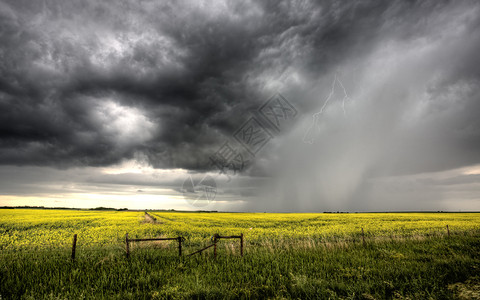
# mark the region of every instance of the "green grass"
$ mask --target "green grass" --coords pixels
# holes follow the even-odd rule
[[[339,246],[306,248],[293,245],[289,248],[246,248],[246,255],[241,257],[220,247],[219,254],[215,260],[211,251],[202,255],[178,258],[174,249],[136,249],[128,260],[122,251],[113,249],[80,252],[73,263],[69,258],[69,252],[54,253],[38,251],[30,256],[17,256],[10,259],[2,259],[0,266],[0,293],[3,299],[15,298],[30,299],[87,299],[98,298],[131,299],[195,298],[200,299],[231,298],[279,298],[384,299],[408,297],[412,299],[453,299],[453,292],[447,285],[465,281],[480,272],[480,241],[478,236],[457,236],[448,238],[433,237],[419,242],[415,240],[382,242],[365,245],[355,244]]]
[[[93,244],[79,241],[75,261],[71,261],[69,245],[52,246],[52,242],[41,248],[37,242],[30,248],[21,243],[0,247],[0,299],[232,299],[457,299],[474,299],[479,295],[480,271],[480,235],[473,225],[460,230],[456,229],[449,238],[444,232],[431,235],[428,230],[421,234],[411,225],[415,216],[400,215],[394,221],[401,225],[401,219],[408,220],[409,235],[399,237],[387,234],[384,224],[376,236],[367,235],[367,244],[363,245],[358,235],[325,238],[321,235],[313,236],[302,234],[302,225],[312,231],[312,222],[319,222],[323,215],[292,215],[246,214],[238,215],[229,222],[222,214],[184,214],[154,213],[163,224],[144,224],[136,214],[126,213],[130,219],[124,226],[138,226],[130,229],[140,236],[160,230],[167,235],[181,234],[185,227],[192,229],[198,225],[203,228],[184,242],[184,254],[188,254],[209,243],[208,239],[200,235],[205,231],[240,232],[254,224],[259,234],[247,238],[244,258],[239,255],[238,241],[221,240],[218,245],[218,257],[213,259],[213,248],[192,257],[179,257],[175,242],[132,244],[131,256],[127,260],[121,239],[114,239],[109,243]],[[34,226],[5,221],[9,227],[4,233],[13,235],[4,241],[15,241],[15,230],[23,229],[22,236],[40,232],[43,236],[54,237],[55,226],[48,226],[49,222],[60,223],[57,218],[42,222],[40,216]],[[282,219],[298,232],[298,236],[269,234],[268,228],[278,231],[277,226],[282,226]],[[357,214],[341,218],[346,229],[357,226],[357,218],[364,219],[367,215]],[[94,214],[98,227],[95,232],[112,227],[116,219],[107,222],[98,220],[99,214]],[[302,220],[301,224],[293,224],[290,218]],[[433,222],[436,214],[431,214],[425,218]],[[371,218],[393,218],[373,214]],[[79,214],[84,218],[81,223],[88,224],[85,214]],[[214,229],[208,229],[208,222],[215,224]],[[42,240],[37,236],[31,236],[34,241]],[[72,232],[82,228],[66,228]],[[89,228],[81,231],[90,234]],[[264,224],[276,223],[271,227]],[[471,220],[479,217],[472,215]]]

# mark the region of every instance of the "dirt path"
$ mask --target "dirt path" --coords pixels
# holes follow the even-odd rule
[[[157,219],[146,212],[145,213],[145,221],[149,223],[159,224],[160,222],[157,221]]]

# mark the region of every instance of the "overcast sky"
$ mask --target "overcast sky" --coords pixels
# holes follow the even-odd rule
[[[0,0],[0,205],[34,205],[80,207],[108,206],[112,207],[290,212],[416,210],[480,210],[480,3],[475,1],[238,1]],[[198,195],[199,190],[189,190],[188,183],[202,183],[202,178],[208,178],[203,184],[216,186],[208,201],[194,203],[183,198],[189,194]],[[213,158],[225,153],[226,146],[234,150],[240,165],[228,164],[221,174]],[[259,135],[248,145],[248,131]]]

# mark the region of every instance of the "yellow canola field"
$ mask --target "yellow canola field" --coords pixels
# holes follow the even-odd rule
[[[173,237],[182,236],[186,238],[186,243],[197,244],[208,242],[211,236],[216,233],[227,235],[243,233],[249,242],[297,239],[338,240],[359,239],[363,227],[367,238],[382,237],[415,236],[438,234],[446,234],[446,228],[448,224],[452,234],[480,230],[480,213],[361,213],[339,214],[307,213],[280,214],[274,213],[220,213],[178,212],[148,212],[157,219],[156,223],[145,221],[145,212],[135,211],[53,210],[33,209],[0,209],[0,249],[35,249],[49,247],[70,247],[73,234],[78,234],[78,244],[85,246],[103,246],[122,245],[127,231],[130,238],[149,237]]]

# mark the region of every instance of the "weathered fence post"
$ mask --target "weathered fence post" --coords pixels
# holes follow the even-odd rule
[[[447,231],[447,235],[450,236],[449,225],[448,224],[446,225]]]
[[[215,234],[214,237],[214,242],[213,240],[214,244],[214,258],[216,258],[217,254],[217,243],[216,245],[217,241],[217,234]]]
[[[128,259],[129,257],[129,244],[128,233],[126,233],[125,241],[126,243],[126,255]]]
[[[74,260],[75,260],[76,243],[77,239],[77,234],[74,234],[73,238],[72,249],[71,259]]]
[[[362,228],[362,235],[363,245],[365,245],[366,244],[365,239],[364,230],[362,226],[361,230]]]
[[[240,238],[240,251],[242,258],[243,256],[243,248],[244,242],[243,237],[243,233],[241,233]]]
[[[182,237],[178,237],[178,241],[179,245],[178,244],[179,255],[181,258],[182,254]]]

